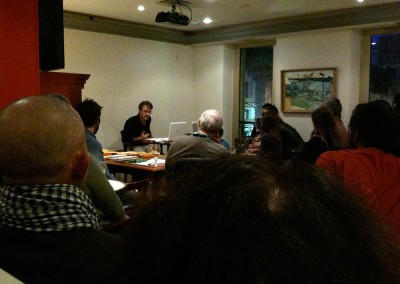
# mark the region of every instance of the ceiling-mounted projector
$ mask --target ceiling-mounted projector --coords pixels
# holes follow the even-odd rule
[[[156,22],[168,22],[181,25],[188,25],[190,21],[189,19],[190,18],[185,15],[180,13],[174,12],[159,12],[156,17]]]
[[[180,0],[164,0],[159,2],[172,2],[172,11],[170,12],[159,12],[156,17],[156,22],[169,22],[174,24],[183,25],[187,25],[191,22],[192,16],[192,12],[191,8],[185,2],[189,3],[191,2]],[[181,12],[184,8],[190,11],[190,18]],[[179,8],[180,12],[180,13],[176,12],[176,11],[177,6]]]

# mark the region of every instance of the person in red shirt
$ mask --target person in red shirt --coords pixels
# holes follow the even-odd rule
[[[354,111],[350,121],[349,131],[350,131],[350,150],[330,151],[326,152],[321,155],[316,162],[318,166],[322,167],[335,174],[344,181],[347,186],[355,193],[364,199],[366,203],[400,240],[400,231],[400,130],[400,126],[399,119],[389,104],[383,101],[376,101],[358,105]]]

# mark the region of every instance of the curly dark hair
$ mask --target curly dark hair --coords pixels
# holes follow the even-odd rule
[[[276,112],[278,115],[279,113],[279,112],[275,105],[274,105],[270,103],[265,103],[262,107],[262,109],[267,109],[265,110]]]
[[[85,127],[90,127],[94,125],[97,119],[101,116],[101,112],[102,106],[101,106],[96,102],[93,99],[85,98],[82,102],[78,103],[75,107],[76,111],[78,112],[81,117]]]

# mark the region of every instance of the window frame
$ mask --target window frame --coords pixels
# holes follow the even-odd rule
[[[360,79],[359,102],[362,103],[367,103],[369,100],[369,93],[370,71],[370,64],[371,46],[370,41],[371,43],[371,36],[377,35],[386,34],[400,33],[400,27],[393,27],[389,28],[373,29],[363,31],[362,34],[361,50],[360,75]]]
[[[270,40],[265,40],[235,44],[231,46],[235,49],[235,56],[234,81],[234,92],[233,101],[234,99],[233,108],[233,116],[234,118],[232,122],[232,129],[233,137],[241,137],[240,124],[241,122],[240,117],[240,94],[242,93],[241,78],[241,49],[248,48],[263,47],[270,46],[274,49],[276,42],[275,38]],[[272,81],[271,96],[273,103],[275,94],[274,93],[274,81]],[[273,69],[275,64],[273,62]]]

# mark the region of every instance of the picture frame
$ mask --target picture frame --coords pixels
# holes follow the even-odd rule
[[[317,68],[315,69],[307,69],[285,70],[281,70],[281,111],[284,113],[312,113],[312,111],[321,106],[324,100],[329,97],[336,97],[336,68]]]

